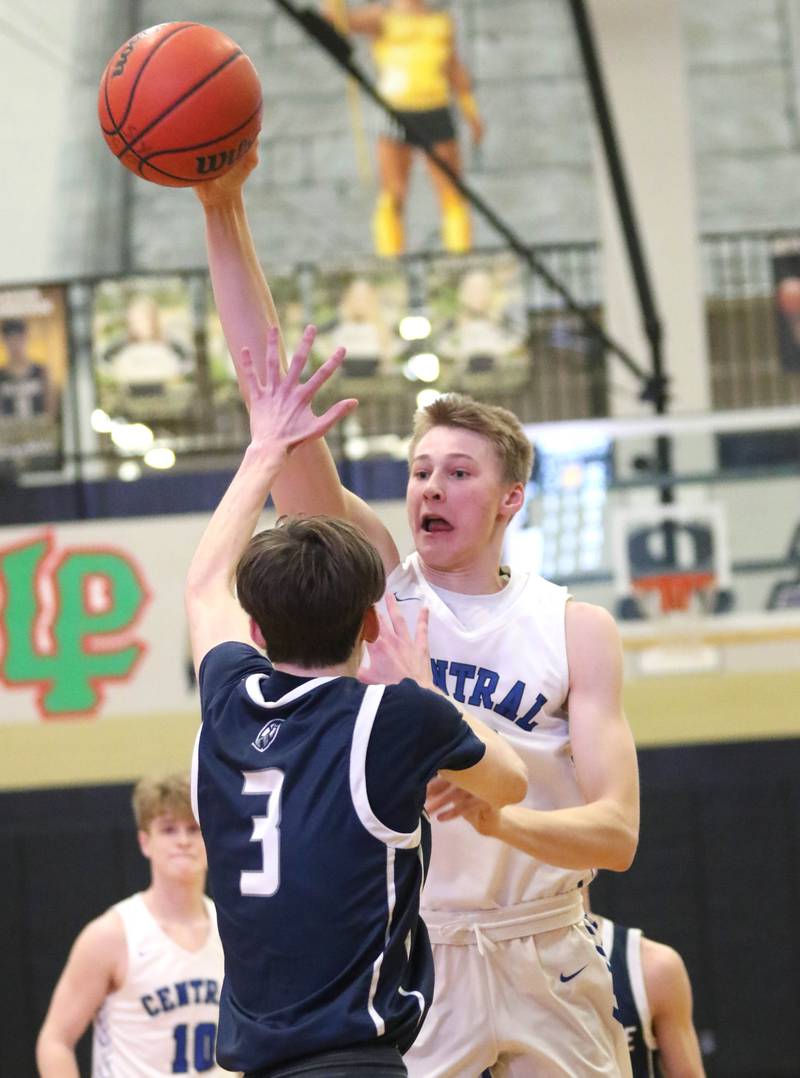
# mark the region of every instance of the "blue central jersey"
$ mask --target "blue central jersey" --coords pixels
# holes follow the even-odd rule
[[[217,1058],[227,1069],[249,1071],[334,1048],[380,1040],[406,1050],[414,1040],[433,995],[433,967],[427,932],[417,913],[429,857],[430,827],[423,813],[426,784],[439,768],[462,769],[478,763],[486,749],[449,702],[407,680],[393,686],[366,686],[351,678],[300,678],[277,671],[252,646],[234,642],[218,645],[206,655],[199,671],[203,723],[195,747],[192,779],[194,807],[203,833],[225,957],[225,977],[221,995]]]

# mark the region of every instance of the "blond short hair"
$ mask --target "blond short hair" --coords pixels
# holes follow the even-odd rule
[[[142,778],[136,785],[133,792],[132,803],[137,829],[141,831],[147,831],[155,818],[162,815],[171,815],[181,819],[193,818],[191,803],[189,779],[184,772],[160,776]]]
[[[533,447],[525,434],[518,418],[510,411],[499,406],[480,403],[465,395],[452,393],[444,395],[416,413],[409,451],[409,462],[413,459],[419,441],[432,429],[440,426],[468,430],[487,438],[492,444],[499,460],[503,482],[527,484],[533,464]]]

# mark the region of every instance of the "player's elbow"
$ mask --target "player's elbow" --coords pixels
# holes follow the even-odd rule
[[[619,872],[627,871],[632,865],[638,846],[638,829],[626,823],[621,823],[615,830],[612,841],[608,843],[607,852],[605,863],[597,867]]]
[[[35,1058],[39,1074],[45,1077],[53,1072],[52,1068],[58,1065],[59,1060],[69,1055],[70,1046],[64,1039],[57,1036],[46,1024],[41,1030],[36,1041]]]
[[[528,786],[528,775],[526,767],[522,760],[514,753],[508,753],[512,758],[504,761],[502,771],[493,785],[492,796],[484,798],[493,808],[498,809],[510,804],[518,803],[525,797]]]

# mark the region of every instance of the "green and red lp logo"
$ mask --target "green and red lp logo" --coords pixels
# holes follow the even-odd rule
[[[33,688],[39,713],[46,718],[96,712],[102,702],[105,683],[129,679],[147,647],[134,637],[134,628],[150,596],[140,572],[128,554],[116,549],[87,547],[57,550],[52,532],[48,532],[33,539],[0,549],[0,679],[11,688]]]

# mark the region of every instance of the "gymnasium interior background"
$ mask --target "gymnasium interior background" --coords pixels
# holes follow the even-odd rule
[[[343,476],[404,537],[402,434],[422,389],[462,388],[516,409],[529,424],[541,458],[515,554],[620,616],[626,651],[626,704],[640,750],[643,818],[639,854],[625,876],[602,875],[592,888],[596,908],[680,949],[693,979],[696,1021],[709,1075],[754,1078],[800,1074],[800,944],[795,926],[800,895],[800,362],[800,328],[777,302],[780,279],[800,273],[800,0],[589,0],[591,15],[665,337],[672,414],[691,420],[672,429],[676,500],[703,522],[713,502],[724,524],[713,532],[717,595],[703,615],[629,618],[631,593],[614,525],[622,510],[654,506],[651,412],[638,380],[610,354],[598,356],[557,295],[515,258],[477,215],[474,254],[456,258],[440,251],[434,196],[418,164],[408,205],[409,254],[391,266],[372,257],[369,227],[376,181],[360,174],[342,74],[270,0],[31,0],[23,6],[0,0],[0,65],[5,93],[0,123],[0,315],[27,320],[34,357],[47,363],[60,395],[57,423],[27,434],[0,422],[0,902],[4,932],[0,1017],[0,1075],[33,1076],[33,1041],[69,946],[83,923],[146,881],[128,810],[131,783],[143,773],[187,766],[197,718],[181,599],[182,578],[195,540],[236,464],[246,434],[208,294],[201,215],[193,194],[138,182],[111,157],[98,134],[95,106],[98,79],[112,51],[136,30],[185,18],[218,26],[241,44],[258,68],[265,89],[261,165],[247,186],[248,209],[256,241],[287,327],[317,319],[332,336],[348,317],[341,300],[354,280],[368,281],[393,334],[401,315],[424,311],[440,330],[435,378],[409,377],[413,349],[399,337],[377,377],[349,376],[363,403],[358,420],[333,441]],[[477,151],[462,134],[466,179],[615,339],[646,366],[648,353],[567,0],[452,0],[462,56],[471,72],[488,133]],[[110,370],[134,298],[160,310],[159,339],[174,349],[183,373],[170,400],[125,396]],[[468,275],[491,286],[481,315],[505,340],[501,362],[469,364],[455,346]],[[120,658],[114,674],[87,644],[93,632],[117,633]],[[362,118],[370,148],[381,120],[367,103]],[[82,578],[109,581],[96,594],[75,598]],[[579,549],[564,538],[579,528]]]

